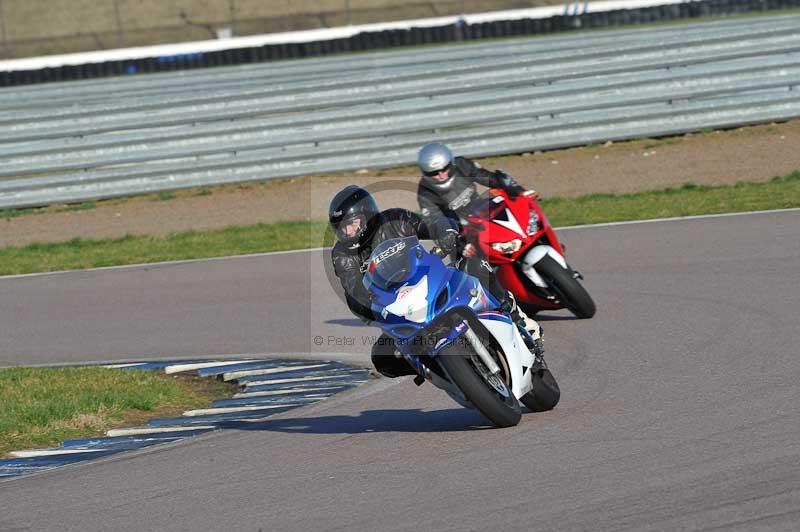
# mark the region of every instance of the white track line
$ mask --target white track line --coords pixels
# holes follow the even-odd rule
[[[190,264],[244,258],[254,258],[268,256],[294,254],[318,251],[322,251],[329,248],[317,247],[319,248],[308,248],[292,250],[225,256],[196,259],[191,259],[145,263],[72,270],[62,270],[50,272],[45,272],[0,276],[0,280],[31,277],[87,272],[133,269],[145,267],[172,266],[186,264]]]
[[[278,379],[259,381],[255,381],[246,383],[247,388],[255,386],[274,384],[295,383],[323,380],[336,379],[352,377],[352,374],[341,374],[343,375],[321,376],[294,378]]]
[[[143,362],[139,363],[126,363],[116,364],[104,365],[100,367],[111,369],[115,369],[128,368],[138,366],[142,366],[147,364],[146,362]]]
[[[323,367],[329,365],[328,362],[319,364],[298,366],[283,366],[265,369],[260,369],[236,371],[225,373],[223,375],[223,380],[225,381],[234,380],[246,376],[265,375],[285,372],[290,371],[297,371],[306,369]]]
[[[221,367],[238,364],[254,362],[258,360],[235,360],[235,361],[191,363],[183,364],[178,364],[165,367],[165,373],[169,374],[214,367]]]
[[[65,455],[95,453],[105,451],[105,449],[44,449],[40,450],[28,450],[16,451],[9,453],[12,456],[18,458],[30,458],[54,456]]]
[[[148,427],[115,429],[108,430],[105,435],[108,437],[132,436],[143,435],[165,433],[179,432],[210,429],[216,429],[217,427],[210,425],[200,425],[194,426],[188,427],[175,427],[153,428]]]
[[[228,407],[201,409],[187,411],[183,413],[183,416],[190,417],[244,412],[249,412],[265,410],[270,410],[278,408],[301,406],[306,403],[285,403],[276,405],[262,406]]]
[[[236,399],[243,398],[249,398],[298,394],[304,392],[314,392],[313,394],[303,395],[303,397],[308,397],[317,395],[326,390],[334,390],[339,387],[326,386],[316,388],[295,388],[283,390],[278,390],[255,392],[244,392],[235,394],[232,398]]]
[[[216,257],[147,263],[73,270],[69,270],[0,276],[0,280],[64,274],[69,274],[112,270],[133,269],[145,267],[153,267],[169,265],[191,264],[234,259],[253,258],[291,254],[316,252],[326,250],[331,248],[318,247],[293,250]],[[565,230],[604,227],[611,227],[619,225],[626,225],[674,221],[754,215],[772,213],[783,213],[800,211],[800,207],[783,209],[753,211],[733,213],[714,214],[630,221],[602,223],[560,227],[555,227],[557,231]]]
[[[673,217],[639,220],[612,222],[559,227],[555,228],[557,231],[588,228],[611,227],[617,226],[680,221],[717,218],[721,218],[763,214],[798,212],[800,208],[789,208],[783,209],[752,211],[715,214],[686,216],[682,217]]]

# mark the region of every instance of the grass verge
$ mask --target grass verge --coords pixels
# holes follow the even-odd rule
[[[182,375],[170,376],[152,371],[125,370],[91,367],[72,368],[0,368],[0,451],[0,457],[12,450],[54,446],[66,439],[83,438],[100,435],[110,428],[137,426],[152,418],[179,415],[186,409],[205,407],[213,400],[231,394],[231,387],[213,379]]]
[[[0,275],[79,269],[119,265],[210,257],[296,249],[319,246],[327,224],[321,221],[302,221],[231,227],[217,230],[180,232],[164,237],[142,236],[126,236],[121,238],[92,240],[76,238],[66,242],[45,244],[37,243],[22,247],[9,247],[0,249]]]
[[[556,226],[582,225],[586,224],[671,217],[790,208],[800,207],[800,170],[789,175],[775,178],[766,182],[740,182],[734,185],[715,186],[697,185],[688,183],[678,187],[646,192],[619,195],[603,194],[592,194],[575,198],[555,198],[543,201],[544,208],[551,222]]]
[[[0,249],[0,275],[18,274],[231,255],[307,248],[331,244],[325,221],[299,221],[233,227],[217,230],[183,232],[164,237],[130,236],[114,239],[92,240],[74,239],[64,243],[38,244]],[[800,207],[800,170],[789,175],[775,178],[766,182],[745,182],[723,186],[703,186],[690,184],[668,189],[621,195],[593,194],[575,198],[550,198],[541,202],[553,226],[560,226],[693,215]]]

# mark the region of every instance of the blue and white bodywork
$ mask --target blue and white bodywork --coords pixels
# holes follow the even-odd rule
[[[461,405],[471,406],[470,401],[452,381],[436,359],[443,354],[464,353],[481,361],[473,366],[480,369],[482,379],[498,393],[520,398],[531,390],[531,368],[534,364],[534,357],[527,347],[519,329],[507,314],[500,310],[500,302],[480,284],[478,280],[454,267],[445,265],[441,258],[425,250],[416,237],[389,239],[373,249],[362,282],[371,296],[371,307],[383,331],[395,339],[398,352],[408,360],[421,376],[446,391]],[[453,348],[457,343],[461,351]]]

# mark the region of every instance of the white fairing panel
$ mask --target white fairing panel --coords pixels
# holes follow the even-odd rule
[[[486,307],[487,302],[486,295],[485,291],[483,287],[479,282],[475,281],[474,288],[476,290],[475,295],[472,296],[468,304],[469,307],[475,310]]]
[[[526,238],[528,235],[522,228],[517,220],[514,216],[510,209],[506,208],[505,211],[506,220],[496,219],[498,218],[493,219],[492,222],[501,226],[519,235],[523,238]]]
[[[534,362],[533,356],[526,346],[516,326],[507,322],[488,319],[479,319],[486,328],[498,341],[503,348],[512,375],[512,392],[518,400],[530,390],[532,386],[529,370],[523,374],[524,367],[530,368]]]
[[[548,245],[540,245],[532,248],[521,261],[522,268],[525,275],[537,286],[544,288],[548,286],[542,277],[536,271],[535,266],[543,257],[548,256],[552,258],[565,269],[567,269],[567,264],[563,256],[557,252],[554,248]]]
[[[396,300],[391,304],[385,307],[388,312],[416,323],[422,323],[426,320],[428,309],[428,278],[425,274],[416,285],[404,285],[398,289]]]

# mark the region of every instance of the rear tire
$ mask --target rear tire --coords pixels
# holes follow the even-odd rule
[[[545,368],[539,371],[531,377],[533,386],[532,390],[523,396],[521,400],[525,406],[534,412],[542,412],[551,410],[556,406],[560,399],[560,389],[550,370]]]
[[[548,283],[563,305],[577,317],[581,319],[587,319],[593,317],[596,311],[595,303],[582,285],[572,275],[571,269],[564,269],[553,257],[545,256],[533,267]]]
[[[511,389],[506,386],[507,397],[493,388],[483,377],[474,364],[479,362],[474,361],[471,350],[466,352],[458,347],[457,342],[447,347],[436,357],[438,362],[470,402],[497,427],[508,427],[517,425],[521,418],[520,406]]]

